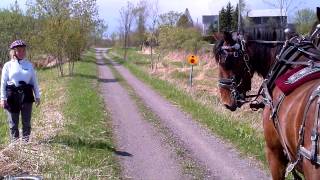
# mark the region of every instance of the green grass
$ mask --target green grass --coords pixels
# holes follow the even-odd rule
[[[189,76],[190,76],[189,72],[185,71],[187,72],[181,72],[177,70],[175,70],[169,75],[171,76],[175,79],[184,80],[188,80]]]
[[[95,53],[89,52],[85,55],[83,60],[75,64],[75,75],[70,77],[58,77],[57,69],[52,69],[38,70],[38,76],[41,89],[41,95],[42,103],[40,107],[34,108],[32,121],[33,125],[33,141],[38,143],[35,148],[41,148],[38,153],[30,163],[37,163],[41,161],[38,172],[47,179],[120,179],[120,167],[115,157],[116,151],[114,147],[113,140],[111,120],[108,112],[105,111],[103,99],[100,95],[98,84],[97,70],[97,66],[95,62]],[[0,110],[0,150],[8,145],[8,126],[4,112]],[[63,124],[60,130],[55,134],[46,134],[45,127],[53,125],[52,128],[56,128],[61,125],[54,123],[56,119],[49,118],[45,116],[46,112],[53,113],[61,113],[63,116]],[[21,168],[25,168],[24,162],[16,161]],[[44,139],[43,134],[50,135],[49,139]],[[18,159],[12,156],[12,160]],[[25,148],[34,148],[29,146]]]
[[[121,58],[113,56],[113,58],[121,63],[131,71],[135,75],[140,79],[152,87],[162,95],[171,101],[177,104],[185,111],[192,115],[193,119],[197,120],[208,127],[213,132],[234,145],[243,153],[247,155],[252,156],[261,161],[266,166],[266,159],[264,153],[264,142],[263,135],[255,130],[251,128],[249,124],[231,119],[227,116],[214,111],[210,107],[206,106],[199,102],[194,100],[192,97],[172,84],[153,76],[151,76],[140,67],[136,65],[138,63],[131,63],[136,61],[140,58],[137,58],[138,54],[131,50],[129,53],[129,57],[127,62],[124,62]],[[120,50],[116,50],[116,52],[121,52]]]
[[[60,162],[66,162],[47,169],[47,173],[55,176],[63,174],[62,179],[67,177],[64,175],[72,175],[66,178],[94,179],[119,179],[120,168],[114,156],[115,150],[113,142],[112,127],[110,123],[110,117],[106,114],[102,97],[99,94],[98,88],[97,67],[95,63],[95,54],[91,52],[86,55],[85,61],[80,62],[75,65],[76,72],[74,76],[70,78],[67,78],[66,89],[66,103],[62,106],[62,111],[66,120],[66,124],[63,131],[53,139],[53,145],[58,149]]]
[[[7,118],[5,113],[4,110],[0,110],[0,145],[6,144],[8,141],[9,136],[8,133],[9,132],[8,127]]]
[[[183,66],[183,62],[179,61],[171,61],[173,62],[169,62],[169,64],[175,67],[179,67],[182,68]]]

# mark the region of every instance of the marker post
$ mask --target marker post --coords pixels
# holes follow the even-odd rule
[[[188,59],[188,63],[192,66],[191,67],[189,78],[190,87],[192,88],[193,84],[193,69],[194,65],[197,65],[199,61],[198,57],[194,55],[189,55],[187,61]]]
[[[189,83],[190,81],[190,86],[192,89],[193,81],[193,65],[191,65],[190,78]]]

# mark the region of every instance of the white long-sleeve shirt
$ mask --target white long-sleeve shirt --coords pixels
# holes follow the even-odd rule
[[[6,87],[7,85],[11,85],[20,86],[19,81],[23,81],[28,84],[33,85],[33,87],[35,98],[40,98],[40,94],[37,79],[36,73],[31,62],[27,60],[19,60],[21,61],[15,60],[10,60],[4,64],[2,71],[1,82],[0,92],[1,94],[0,96],[1,100],[7,100]]]

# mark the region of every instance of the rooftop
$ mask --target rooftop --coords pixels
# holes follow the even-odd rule
[[[282,14],[281,15],[281,10],[279,9],[262,9],[260,10],[252,10],[249,12],[248,13],[248,17],[274,17],[285,16],[285,14],[286,14],[284,10],[282,10]]]

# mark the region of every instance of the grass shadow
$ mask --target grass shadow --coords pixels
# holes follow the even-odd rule
[[[73,75],[66,75],[63,77],[76,77],[83,78],[87,79],[98,80],[98,82],[105,83],[112,83],[119,82],[120,80],[116,78],[114,79],[103,79],[99,78],[95,75],[90,75],[78,73],[74,73]]]
[[[139,65],[150,65],[150,62],[144,61],[135,61],[134,64]]]
[[[91,75],[78,73],[73,73],[73,75],[66,75],[63,77],[76,77],[88,79],[94,79],[92,80],[97,79],[99,78],[95,75]]]
[[[88,139],[77,137],[70,135],[62,135],[55,137],[50,143],[54,144],[58,144],[70,147],[74,149],[79,149],[83,148],[90,149],[95,149],[106,150],[112,152],[117,155],[120,156],[128,157],[132,157],[133,155],[128,152],[123,151],[119,151],[114,148],[110,143],[103,140],[89,139]]]
[[[116,79],[98,79],[98,82],[105,83],[114,83],[119,82],[119,79],[115,78]]]

